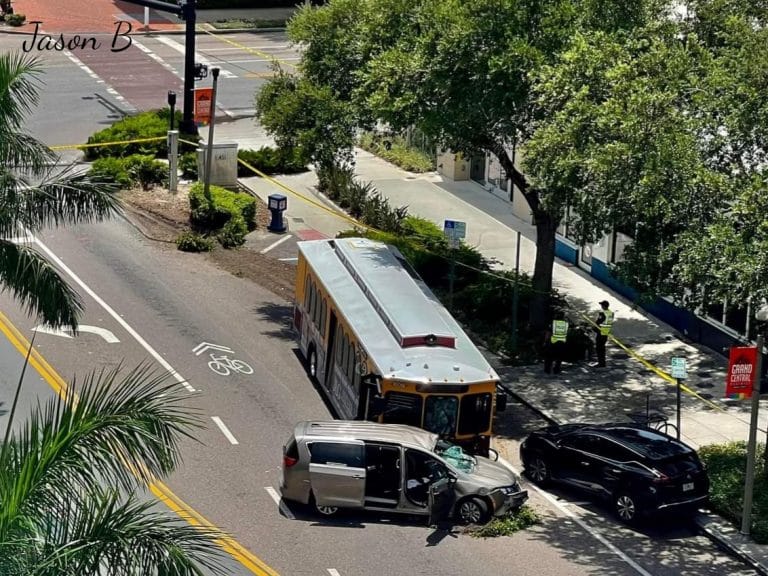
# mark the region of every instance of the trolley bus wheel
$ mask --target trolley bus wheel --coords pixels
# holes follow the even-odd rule
[[[308,371],[310,376],[315,383],[317,379],[317,355],[314,347],[310,347],[308,355]]]

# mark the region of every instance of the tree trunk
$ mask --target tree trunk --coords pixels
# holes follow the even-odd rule
[[[555,255],[555,235],[560,219],[560,215],[554,215],[541,207],[539,191],[531,187],[524,175],[516,168],[503,144],[495,142],[489,149],[495,154],[506,173],[525,198],[533,214],[536,231],[536,245],[537,249],[533,276],[532,281],[534,292],[529,311],[529,322],[534,331],[541,331],[545,329],[549,322],[554,261]]]

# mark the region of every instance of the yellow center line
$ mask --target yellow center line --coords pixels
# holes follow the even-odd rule
[[[166,484],[159,480],[155,480],[149,486],[150,491],[171,510],[190,525],[202,527],[220,534],[216,541],[217,545],[255,575],[260,576],[279,576],[276,572],[238,542],[213,524],[178,497]],[[69,390],[67,384],[37,350],[33,348],[28,362],[60,397],[65,398]],[[1,311],[0,312],[0,331],[24,358],[31,344]],[[139,475],[137,471],[128,466],[129,470],[135,475]],[[77,401],[78,397],[74,396],[73,401]]]
[[[270,54],[257,49],[251,48],[222,36],[215,34],[208,30],[204,29],[199,29],[210,35],[218,40],[236,47],[246,52],[263,57],[276,63],[286,65],[297,70],[297,66],[287,61],[277,58]]]

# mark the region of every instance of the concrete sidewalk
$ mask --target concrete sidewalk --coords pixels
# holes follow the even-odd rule
[[[664,413],[673,425],[676,420],[676,386],[664,377],[672,356],[686,356],[689,376],[682,390],[681,439],[694,447],[735,440],[746,440],[749,426],[749,403],[724,400],[725,358],[687,342],[669,326],[636,309],[627,301],[579,270],[557,261],[554,272],[555,287],[565,295],[576,317],[584,314],[595,318],[600,300],[608,300],[615,313],[613,335],[617,340],[608,347],[608,369],[598,369],[585,364],[564,364],[562,373],[556,376],[545,375],[541,365],[507,366],[496,356],[486,351],[507,389],[543,417],[553,422],[581,422],[630,421],[629,414],[644,412],[648,406],[654,411]],[[467,222],[467,243],[477,248],[484,256],[498,260],[502,268],[513,268],[517,230],[521,232],[520,269],[531,274],[535,257],[534,228],[513,215],[509,204],[475,183],[447,181],[434,173],[423,175],[410,174],[362,150],[356,150],[356,173],[362,181],[369,181],[394,206],[408,206],[408,213],[430,219],[441,227],[446,217]],[[244,181],[262,197],[272,193],[288,195],[287,220],[296,219],[328,236],[351,227],[347,221],[317,207],[318,202],[329,208],[333,205],[315,190],[316,178],[313,172],[275,178],[291,192],[258,178],[249,178]],[[740,536],[732,526],[715,516],[702,515],[699,520],[702,531],[758,569],[768,574],[768,546],[759,546]],[[239,141],[249,148],[273,144],[267,136],[239,121],[220,125],[216,133],[219,138]],[[759,437],[764,438],[768,420],[768,401],[762,401]]]

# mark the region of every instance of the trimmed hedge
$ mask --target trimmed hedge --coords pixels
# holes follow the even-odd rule
[[[352,216],[367,225],[379,229],[397,233],[401,231],[402,224],[407,215],[407,207],[392,208],[387,199],[382,197],[371,183],[362,183],[355,179],[353,170],[349,168],[332,167],[317,169],[318,183],[318,190],[336,202]]]
[[[115,182],[123,189],[139,183],[145,190],[151,189],[155,184],[161,184],[167,179],[168,167],[165,163],[155,160],[152,156],[135,154],[124,158],[109,157],[101,158],[94,161],[89,172],[90,176]]]
[[[198,233],[191,231],[182,232],[177,238],[176,242],[178,250],[188,252],[205,252],[213,250],[213,242],[208,238]]]
[[[747,454],[747,446],[744,441],[704,446],[697,453],[706,467],[710,481],[710,504],[713,510],[737,526],[741,525]],[[765,446],[759,443],[757,451],[753,505],[750,534],[756,543],[763,544],[768,543],[768,481],[763,455]]]
[[[230,247],[242,245],[249,230],[256,229],[256,199],[248,194],[230,191],[224,188],[214,185],[210,185],[211,203],[206,199],[204,193],[204,184],[199,182],[192,185],[189,193],[190,209],[190,220],[194,228],[203,231],[219,231],[218,238],[224,247]]]
[[[429,172],[435,170],[435,160],[417,148],[408,146],[403,138],[399,136],[382,136],[369,133],[364,133],[359,139],[358,145],[365,150],[407,171],[417,173]]]
[[[109,156],[118,157],[124,157],[135,154],[149,155],[158,158],[167,158],[167,132],[169,128],[170,113],[169,109],[156,110],[144,112],[131,116],[127,116],[116,122],[111,126],[93,134],[88,140],[87,144],[95,144],[113,142],[123,142],[148,138],[161,138],[151,142],[139,142],[127,144],[113,144],[106,146],[97,146],[84,148],[85,158],[90,160]],[[180,143],[179,148],[180,154],[186,152],[195,150],[196,146]],[[199,136],[181,134],[180,138],[196,142]],[[182,117],[182,112],[176,111],[175,116],[175,126],[179,127]]]
[[[238,159],[269,175],[280,174],[291,174],[304,172],[308,171],[306,159],[299,149],[285,149],[265,146],[255,150],[246,149],[238,151]],[[238,162],[238,177],[247,177],[256,175],[252,170]]]

